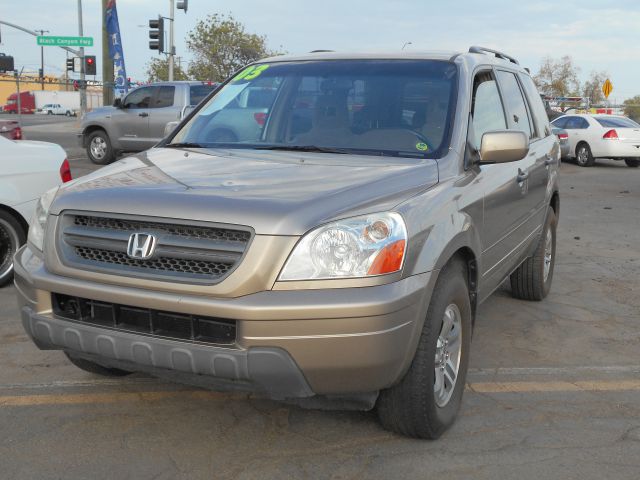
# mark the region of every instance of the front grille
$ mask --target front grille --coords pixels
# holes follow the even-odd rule
[[[234,344],[236,340],[236,323],[232,320],[176,313],[136,307],[104,302],[72,296],[52,293],[52,303],[54,316],[61,318],[108,328],[113,330],[143,334],[158,337],[197,342],[227,345]]]
[[[57,238],[58,251],[62,262],[66,265],[87,270],[153,279],[211,284],[220,282],[238,265],[252,238],[252,230],[246,227],[236,226],[229,228],[216,225],[193,225],[174,220],[160,221],[154,219],[149,221],[125,216],[65,212],[61,217]],[[152,234],[157,240],[153,256],[147,259],[132,258],[126,253],[130,236],[135,233]]]

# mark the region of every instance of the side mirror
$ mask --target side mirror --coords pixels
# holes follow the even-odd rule
[[[121,98],[120,99],[119,97],[114,99],[113,105],[115,108],[119,108],[119,109],[123,108],[123,106]]]
[[[528,154],[529,148],[529,140],[526,134],[521,131],[516,131],[503,130],[499,131],[494,131],[483,134],[481,142],[480,153],[480,164],[512,162],[523,159]]]
[[[171,121],[166,124],[164,130],[164,137],[168,136],[179,124],[181,122],[177,121]]]

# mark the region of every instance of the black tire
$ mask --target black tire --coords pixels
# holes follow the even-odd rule
[[[556,254],[556,232],[557,220],[553,209],[549,208],[546,219],[544,228],[535,251],[533,255],[525,260],[510,276],[510,280],[513,297],[524,300],[539,301],[545,298],[549,292],[552,283]],[[549,271],[545,279],[546,247],[546,242],[548,231],[551,235],[551,243]]]
[[[467,280],[467,269],[462,261],[455,259],[442,270],[437,281],[414,358],[410,367],[399,383],[381,392],[376,406],[379,419],[385,429],[407,436],[426,439],[437,439],[454,422],[460,406],[465,384],[471,341],[472,315]],[[448,401],[441,406],[437,403],[435,388],[437,343],[441,333],[445,312],[455,304],[460,314],[460,341],[461,348],[458,373]]]
[[[26,242],[27,232],[19,220],[9,213],[0,209],[0,287],[4,286],[11,282],[13,278],[13,258],[17,250]]]
[[[66,111],[65,114],[65,116],[69,117],[71,116],[71,112],[70,111]]]
[[[627,166],[631,168],[636,168],[640,167],[640,159],[626,159],[624,160]]]
[[[592,154],[591,150],[588,144],[584,142],[577,145],[575,155],[576,153],[576,161],[579,166],[584,167],[590,167],[594,165],[595,159]]]
[[[96,130],[89,135],[86,142],[86,148],[87,154],[91,162],[98,165],[106,165],[113,162],[116,157],[115,152],[112,146],[108,134],[103,130]]]
[[[47,115],[51,115],[54,113],[50,110],[48,110],[47,113]]]
[[[76,357],[72,354],[66,351],[64,353],[72,364],[84,371],[102,376],[113,377],[119,377],[129,375],[132,373],[121,369],[105,367],[91,361]]]

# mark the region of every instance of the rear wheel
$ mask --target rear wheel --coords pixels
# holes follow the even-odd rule
[[[633,168],[638,168],[640,165],[640,159],[625,159],[625,162],[628,167]]]
[[[576,160],[578,165],[584,167],[588,167],[592,166],[595,162],[595,158],[593,157],[592,153],[588,144],[584,143],[580,143],[576,149]]]
[[[110,140],[106,132],[102,130],[97,130],[90,134],[87,140],[87,154],[89,158],[94,164],[103,165],[109,164],[115,160],[115,153],[111,145]]]
[[[416,352],[410,368],[399,383],[381,392],[377,405],[378,416],[384,428],[407,436],[430,439],[437,439],[454,421],[460,406],[465,384],[471,338],[471,310],[465,264],[459,260],[454,260],[443,269],[436,284]]]
[[[556,244],[556,225],[557,221],[554,212],[550,207],[546,220],[544,228],[537,247],[533,255],[529,257],[511,274],[510,279],[512,294],[515,298],[526,300],[533,300],[538,301],[544,299],[547,295],[550,289],[552,281],[555,262]]]
[[[26,237],[27,233],[25,229],[16,218],[4,210],[0,210],[0,287],[9,283],[13,277],[13,258],[16,252],[26,241]]]
[[[76,357],[72,354],[66,351],[65,354],[72,364],[85,371],[91,373],[109,377],[119,377],[128,375],[132,373],[127,371],[115,368],[109,368],[81,358]]]

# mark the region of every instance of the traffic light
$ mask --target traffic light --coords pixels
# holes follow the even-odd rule
[[[149,45],[150,50],[158,50],[159,54],[164,52],[164,19],[161,15],[157,19],[153,19],[149,20],[149,39],[150,37]]]
[[[74,66],[74,58],[70,58],[66,59],[66,71],[71,71],[71,72],[75,71]]]
[[[84,59],[84,71],[86,75],[96,75],[96,57],[94,56],[85,56]]]
[[[177,9],[181,9],[184,10],[185,13],[187,13],[188,5],[188,0],[182,0],[177,2]]]

